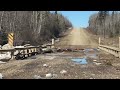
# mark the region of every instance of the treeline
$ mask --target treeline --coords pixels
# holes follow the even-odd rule
[[[15,36],[14,41],[14,45],[18,45],[24,42],[24,41],[28,41],[29,43],[33,45],[37,45],[45,42],[51,40],[51,38],[54,38],[59,37],[60,34],[64,32],[70,27],[72,27],[71,21],[70,23],[69,20],[61,14],[57,13],[57,11],[51,13],[50,11],[0,11],[0,32],[10,33],[13,32]]]
[[[89,21],[89,28],[88,26],[89,30],[92,30],[95,34],[99,35],[103,35],[104,39],[106,37],[112,37],[120,35],[120,13],[117,11],[111,11],[113,12],[105,11],[99,11],[99,12],[90,16]]]

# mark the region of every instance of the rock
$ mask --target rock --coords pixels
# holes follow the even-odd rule
[[[88,78],[91,79],[95,79],[93,78]]]
[[[92,62],[95,63],[96,65],[100,65],[102,63]]]
[[[98,60],[93,60],[95,62]]]
[[[34,79],[41,79],[41,76],[37,75],[34,75]]]
[[[0,79],[3,79],[3,76],[0,72]]]
[[[96,65],[100,65],[102,63],[96,63]]]
[[[52,78],[52,74],[51,73],[47,73],[49,74],[46,74],[46,78]]]
[[[60,71],[61,74],[66,74],[68,72],[65,70]]]
[[[43,64],[43,67],[48,67],[48,65],[47,64]]]

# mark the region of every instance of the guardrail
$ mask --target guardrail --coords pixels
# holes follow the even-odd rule
[[[36,55],[36,54],[40,53],[40,47],[36,46],[31,46],[27,47],[19,48],[5,49],[0,49],[0,53],[9,52],[11,52],[11,59],[13,59],[18,56],[21,55],[22,55],[23,58],[28,57],[32,55]],[[18,55],[15,55],[16,50],[19,54],[20,55],[16,54]]]
[[[119,52],[120,54],[120,49],[115,47],[112,47],[104,45],[99,45],[99,47],[98,48],[107,52],[115,56],[115,57],[119,57],[120,59]]]
[[[46,44],[38,46],[33,46],[21,47],[17,47],[10,49],[0,49],[0,54],[1,54],[5,52],[10,52],[11,54],[11,59],[15,59],[13,58],[18,57],[20,56],[24,58],[27,57],[28,57],[32,55],[35,55],[41,53],[41,48],[45,47],[49,48],[47,47],[52,48],[54,48],[54,44],[55,42],[53,38],[52,40],[52,44],[48,43],[50,44]],[[17,55],[15,55],[15,52],[17,52]]]
[[[24,57],[28,57],[32,55],[33,54],[38,54],[40,51],[40,47],[35,46],[31,46],[29,47],[17,48],[15,48],[16,52],[17,50],[19,54],[20,53],[22,55],[24,55]]]
[[[119,48],[115,47],[113,47],[105,45],[100,45],[100,37],[99,40],[99,44],[98,48],[107,52],[115,56],[116,57],[120,58],[120,36],[119,39]]]

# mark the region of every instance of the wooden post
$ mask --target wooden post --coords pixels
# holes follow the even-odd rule
[[[52,39],[52,45],[54,45],[54,39]]]
[[[99,44],[100,46],[100,41],[101,41],[99,36]]]
[[[50,48],[54,48],[55,41],[56,40],[52,39],[52,47]]]
[[[118,52],[119,55],[119,59],[120,57],[120,36],[119,39],[119,54]]]

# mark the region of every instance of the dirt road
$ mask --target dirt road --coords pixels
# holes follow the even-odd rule
[[[4,77],[4,79],[36,79],[35,76],[41,76],[41,79],[120,79],[120,62],[119,58],[116,58],[112,55],[102,51],[98,50],[97,50],[92,57],[91,53],[91,51],[89,56],[88,54],[88,50],[80,50],[81,51],[73,52],[63,52],[40,54],[37,55],[26,59],[24,60],[12,60],[8,62],[1,64],[0,65],[0,72]],[[69,45],[73,45],[76,49],[77,45],[81,47],[82,46],[83,46],[88,49],[88,45],[93,47],[97,46],[97,41],[93,40],[95,39],[92,34],[88,33],[87,30],[79,29],[75,29],[73,30],[68,32],[68,35],[62,38],[58,44],[62,46]],[[71,60],[74,59],[82,59],[88,63],[85,64],[80,64],[73,61]],[[50,72],[53,76],[49,78],[46,77],[46,74],[49,74]],[[60,72],[64,70],[66,73],[64,74]],[[48,66],[43,66],[46,64]]]
[[[89,34],[88,32],[87,34],[87,31],[81,28],[82,29],[73,29],[71,32],[70,43],[68,44],[73,45],[96,45],[96,43],[92,41],[92,39]]]
[[[114,58],[112,56],[108,54],[104,54],[100,55],[100,58],[102,59],[96,59],[96,61],[92,61],[94,60],[94,58],[90,58],[87,60],[87,64],[78,64],[70,60],[72,55],[72,58],[78,57],[82,57],[83,55],[83,53],[81,52],[74,52],[70,53],[64,52],[61,53],[53,53],[44,55],[40,55],[34,56],[32,57],[36,57],[34,59],[16,60],[10,61],[6,63],[2,64],[0,64],[0,72],[4,77],[4,79],[35,79],[35,75],[41,76],[43,79],[47,79],[46,76],[46,74],[51,73],[51,74],[55,74],[57,75],[56,77],[48,78],[49,79],[113,79],[120,78],[120,60],[116,59],[113,59],[112,62],[113,62],[112,65],[108,65],[106,64],[104,59],[101,58],[106,58],[107,62],[109,59],[107,59],[111,57]],[[65,74],[61,74],[60,71],[63,70],[67,71],[67,73]],[[42,65],[47,64],[48,66],[46,67]],[[100,63],[100,65],[96,64],[94,63]],[[115,66],[112,66],[113,65]]]
[[[57,44],[62,46],[63,44],[63,46],[68,45],[73,45],[86,46],[97,47],[98,46],[98,42],[95,41],[91,34],[88,33],[87,30],[85,30],[81,28],[76,28],[72,30],[66,37],[62,38],[60,42]]]

